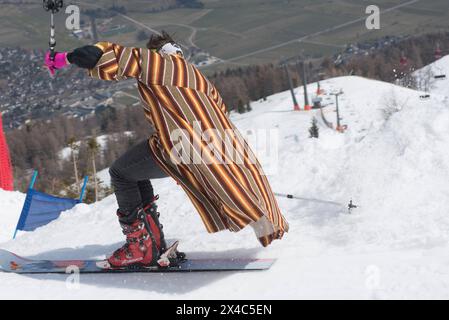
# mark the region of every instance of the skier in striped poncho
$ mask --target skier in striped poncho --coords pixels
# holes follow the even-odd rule
[[[46,64],[51,72],[72,64],[88,69],[89,76],[97,79],[115,81],[131,78],[136,79],[145,117],[156,132],[151,137],[126,152],[110,168],[111,179],[118,202],[118,217],[128,242],[108,259],[112,266],[127,266],[137,264],[153,264],[166,247],[158,216],[151,180],[167,176],[173,177],[184,190],[197,210],[208,232],[217,232],[225,229],[236,232],[249,225],[253,228],[261,244],[266,246],[276,239],[281,239],[288,228],[288,224],[280,212],[276,199],[257,159],[241,135],[226,115],[226,106],[216,88],[195,66],[184,59],[182,49],[166,32],[161,35],[152,36],[146,48],[125,47],[114,43],[104,42],[82,47],[70,52],[57,53],[53,61],[47,53]]]

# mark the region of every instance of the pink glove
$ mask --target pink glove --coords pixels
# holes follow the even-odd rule
[[[56,51],[55,56],[53,61],[50,57],[50,51],[47,51],[46,55],[45,56],[45,65],[49,70],[49,71],[52,76],[55,74],[55,70],[64,68],[65,67],[69,65],[69,64],[67,60],[67,52],[57,52]]]

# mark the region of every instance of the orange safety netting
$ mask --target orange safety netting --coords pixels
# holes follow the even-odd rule
[[[13,189],[13,178],[11,161],[8,147],[5,136],[3,131],[2,116],[0,112],[0,188],[5,190],[12,191]]]

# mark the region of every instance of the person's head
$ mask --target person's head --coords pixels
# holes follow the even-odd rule
[[[147,48],[151,50],[153,50],[160,53],[171,54],[177,54],[181,56],[183,56],[183,52],[181,48],[166,31],[163,30],[159,35],[152,34],[147,44]]]

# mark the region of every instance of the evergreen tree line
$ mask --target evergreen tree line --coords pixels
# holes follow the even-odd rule
[[[40,171],[36,186],[39,190],[56,195],[77,197],[79,190],[75,184],[76,178],[74,173],[73,152],[75,152],[79,186],[84,176],[87,175],[91,178],[88,187],[88,199],[93,200],[95,191],[93,171],[94,167],[98,171],[111,165],[113,161],[129,148],[151,134],[148,123],[142,115],[142,110],[137,107],[128,107],[120,109],[107,108],[93,116],[81,119],[58,116],[50,120],[42,120],[32,121],[21,127],[6,132],[9,147],[13,166],[16,190],[26,191],[33,169]],[[99,135],[108,135],[104,142],[104,147],[100,147]],[[106,188],[100,188],[99,192],[110,193]],[[64,158],[62,152],[63,148],[66,150]]]
[[[289,83],[285,71],[279,65],[271,64],[265,65],[256,65],[243,68],[229,69],[223,72],[213,74],[209,79],[216,85],[222,96],[227,106],[229,111],[245,112],[245,109],[250,110],[249,105],[250,101],[264,100],[269,96],[282,91],[289,89]],[[301,80],[297,71],[296,65],[290,65],[289,69],[292,80],[295,87],[300,85]]]

